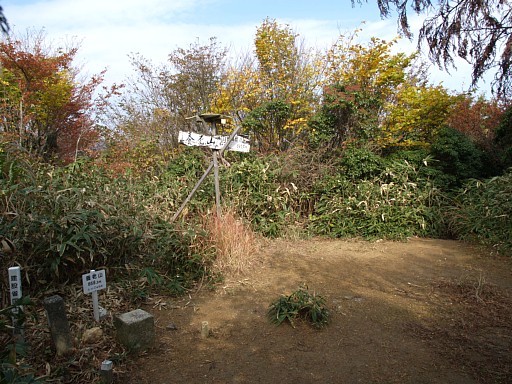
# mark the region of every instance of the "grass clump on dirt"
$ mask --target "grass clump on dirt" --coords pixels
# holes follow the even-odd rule
[[[303,285],[289,295],[284,295],[272,303],[269,307],[267,314],[269,320],[273,323],[279,325],[288,321],[293,327],[296,320],[301,319],[307,321],[314,327],[318,329],[322,328],[328,324],[330,313],[326,306],[326,300],[322,296],[309,292],[307,286]]]

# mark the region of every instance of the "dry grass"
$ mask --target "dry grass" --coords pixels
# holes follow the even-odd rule
[[[207,217],[206,226],[210,235],[211,241],[216,250],[216,258],[213,264],[213,270],[227,276],[231,276],[242,275],[250,269],[256,261],[256,256],[258,248],[258,240],[256,235],[249,226],[240,219],[230,210],[222,213],[220,219],[214,212]]]

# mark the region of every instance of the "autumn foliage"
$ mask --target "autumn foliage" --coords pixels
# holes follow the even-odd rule
[[[460,101],[456,104],[451,112],[447,122],[449,126],[466,135],[479,146],[487,151],[492,150],[495,137],[495,131],[500,123],[504,113],[504,109],[502,105],[495,100],[487,100],[481,97],[476,99],[470,96],[460,97]]]
[[[0,42],[0,59],[3,75],[0,84],[0,111],[3,117],[0,128],[3,140],[11,141],[34,157],[48,161],[72,161],[81,152],[92,148],[98,137],[98,133],[94,126],[93,114],[98,112],[104,106],[104,99],[96,98],[95,92],[103,80],[103,73],[93,77],[84,83],[80,82],[78,71],[72,66],[78,47],[53,50],[45,45],[44,34],[32,32],[22,39],[11,38]]]

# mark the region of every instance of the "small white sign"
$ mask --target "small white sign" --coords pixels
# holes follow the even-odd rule
[[[222,149],[228,140],[228,136],[222,136],[220,135],[212,136],[190,132],[179,131],[178,142],[188,146],[203,146],[218,150]],[[228,145],[226,149],[228,150],[242,152],[249,152],[250,148],[249,140],[245,137],[236,135]]]
[[[11,305],[16,305],[17,300],[21,299],[22,295],[21,278],[21,274],[20,267],[10,267],[8,270],[9,282]]]
[[[88,294],[106,288],[106,275],[105,270],[95,271],[94,270],[88,273],[82,275],[83,289],[84,294]]]

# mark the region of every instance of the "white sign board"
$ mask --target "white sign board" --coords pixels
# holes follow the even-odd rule
[[[104,269],[99,271],[92,271],[88,273],[82,275],[83,289],[84,294],[88,294],[106,288],[106,274]]]
[[[21,276],[20,267],[10,267],[8,270],[11,304],[16,305],[17,300],[21,299],[22,295],[21,280]]]
[[[214,149],[218,150],[222,149],[228,140],[228,136],[222,136],[220,135],[212,136],[191,132],[179,131],[178,142],[188,146],[205,146]],[[226,149],[228,150],[242,152],[249,152],[250,148],[249,140],[242,136],[237,135],[233,139],[229,144]]]

